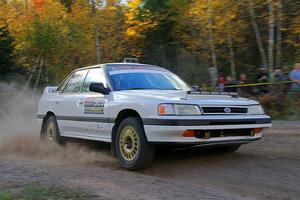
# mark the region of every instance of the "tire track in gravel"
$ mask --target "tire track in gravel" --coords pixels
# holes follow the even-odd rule
[[[193,184],[178,180],[171,180],[145,175],[139,173],[126,171],[118,166],[116,163],[99,163],[88,166],[80,164],[76,165],[64,164],[51,164],[46,165],[36,161],[28,163],[27,161],[20,159],[17,161],[4,158],[5,162],[0,162],[0,179],[8,184],[20,185],[24,185],[37,182],[43,185],[63,187],[79,188],[84,191],[92,194],[97,199],[217,199],[246,199],[239,196],[230,194],[225,192],[221,192],[204,185]]]
[[[129,172],[120,167],[116,160],[109,156],[109,147],[105,146],[99,149],[92,148],[90,143],[70,143],[65,148],[57,147],[49,147],[38,142],[38,134],[28,134],[10,138],[10,142],[3,144],[0,148],[0,187],[23,187],[28,184],[37,182],[46,186],[51,186],[75,188],[88,192],[96,199],[297,199],[300,195],[300,123],[292,122],[278,121],[265,135],[263,139],[257,142],[242,146],[240,150],[233,154],[215,154],[208,150],[198,149],[170,152],[159,152],[151,168],[135,172]]]

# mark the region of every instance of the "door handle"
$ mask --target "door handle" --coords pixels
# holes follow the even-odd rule
[[[56,105],[57,103],[58,105],[59,101],[54,101]]]

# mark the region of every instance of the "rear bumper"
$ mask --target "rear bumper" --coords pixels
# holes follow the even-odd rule
[[[145,132],[147,138],[150,143],[159,143],[164,144],[164,143],[200,145],[208,145],[236,143],[236,144],[247,143],[252,141],[259,140],[262,136],[262,132],[258,133],[253,136],[234,136],[216,137],[212,137],[208,139],[193,137],[183,137],[184,131],[189,130],[193,130],[197,131],[202,130],[215,130],[238,129],[248,129],[261,128],[263,129],[271,127],[271,120],[269,116],[264,115],[264,117],[260,116],[255,118],[254,116],[251,118],[233,116],[233,118],[229,118],[223,119],[219,116],[214,118],[206,119],[208,118],[196,119],[160,119],[144,120],[143,118]]]

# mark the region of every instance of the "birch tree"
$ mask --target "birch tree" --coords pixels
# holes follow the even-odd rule
[[[247,0],[246,2],[250,15],[251,20],[251,24],[253,28],[255,34],[256,40],[260,54],[262,62],[263,65],[267,67],[268,66],[267,59],[261,36],[260,31],[258,25],[256,21],[256,15],[254,9],[253,1],[251,0]]]
[[[277,67],[281,67],[281,50],[282,38],[281,29],[282,11],[282,4],[281,0],[278,0],[276,10],[276,65]]]
[[[98,18],[97,13],[97,7],[96,0],[91,0],[91,7],[93,15],[94,27],[94,37],[95,41],[96,57],[96,64],[99,64],[100,62],[100,55],[101,57],[100,50],[99,33],[99,26],[97,18]]]
[[[272,76],[274,68],[274,53],[273,49],[274,45],[274,25],[275,27],[274,19],[274,15],[273,0],[268,0],[269,19],[269,32],[268,49],[268,65],[269,75],[272,81],[273,77]]]
[[[209,16],[208,23],[208,27],[209,31],[208,36],[210,47],[212,63],[213,67],[212,65],[214,71],[212,77],[212,82],[213,86],[215,86],[217,82],[218,72],[217,63],[217,59],[215,49],[213,33],[213,17],[212,13],[213,11],[212,4],[211,0],[208,0],[208,12]],[[214,74],[215,77],[213,77]]]
[[[227,34],[227,39],[229,52],[229,56],[231,71],[231,75],[234,81],[236,81],[236,70],[234,58],[234,52],[232,38],[232,34],[230,29],[228,27]]]

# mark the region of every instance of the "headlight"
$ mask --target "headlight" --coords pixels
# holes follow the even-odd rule
[[[161,104],[159,105],[158,106],[158,114],[161,115],[200,115],[201,113],[200,109],[197,105],[179,104]]]
[[[248,114],[258,115],[261,114],[265,114],[264,110],[263,109],[260,105],[256,105],[252,106],[249,106],[248,109]]]

